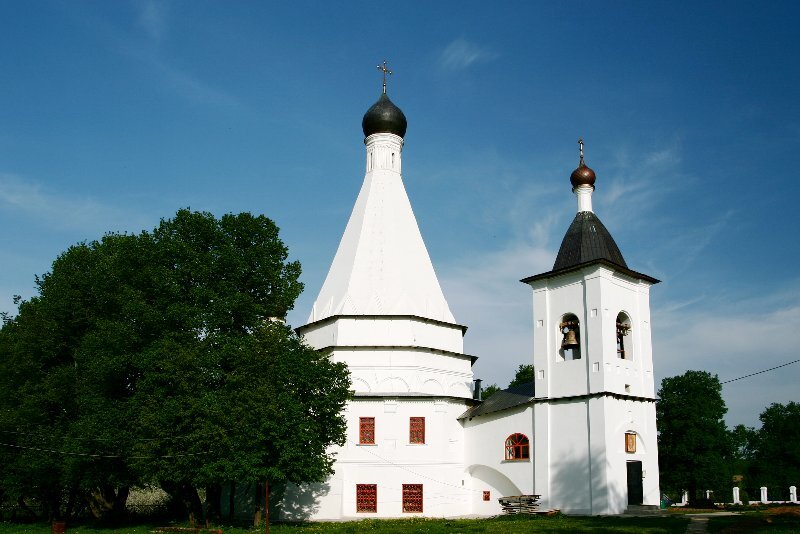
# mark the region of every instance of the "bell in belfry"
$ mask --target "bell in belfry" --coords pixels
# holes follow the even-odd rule
[[[565,327],[564,335],[561,346],[562,349],[571,349],[579,346],[579,344],[575,330],[571,328]]]

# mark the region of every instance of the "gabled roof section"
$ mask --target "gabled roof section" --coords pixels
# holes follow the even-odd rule
[[[410,315],[450,323],[456,323],[440,286],[399,173],[375,171],[367,174],[328,274],[307,323],[339,315]]]
[[[529,403],[534,399],[535,393],[534,382],[529,382],[518,386],[499,391],[495,393],[485,401],[479,405],[471,408],[462,414],[458,419],[467,419],[482,415],[486,415]]]
[[[616,265],[627,269],[627,265],[619,249],[611,235],[597,216],[592,211],[578,211],[563,240],[553,267],[553,272],[598,260],[606,260]]]

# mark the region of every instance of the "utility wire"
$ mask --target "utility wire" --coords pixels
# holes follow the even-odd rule
[[[800,362],[800,359],[798,359],[778,366],[756,372],[733,379],[724,381],[719,384],[725,384],[733,382],[754,376],[771,371],[790,365],[795,363]]]
[[[163,441],[170,441],[184,439],[197,439],[198,437],[213,436],[219,436],[219,433],[209,432],[204,434],[192,435],[164,436],[157,438],[135,438],[137,437],[126,438],[130,441],[142,442]],[[60,436],[59,439],[64,440],[89,441],[108,441],[119,442],[120,438],[83,437],[78,436]],[[4,430],[0,430],[0,433],[39,437],[42,435],[31,432],[27,432]]]
[[[4,446],[12,448],[57,454],[73,456],[108,459],[142,459],[171,458],[197,456],[210,454],[210,452],[190,453],[163,455],[136,455],[132,456],[112,455],[85,453],[67,451],[63,451],[52,449],[24,446],[14,444],[0,443],[0,446]]]

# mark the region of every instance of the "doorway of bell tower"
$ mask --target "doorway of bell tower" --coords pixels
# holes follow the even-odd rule
[[[628,500],[628,505],[640,505],[643,501],[642,465],[642,461],[627,461],[627,478]]]

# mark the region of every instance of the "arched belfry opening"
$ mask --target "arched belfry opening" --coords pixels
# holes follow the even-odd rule
[[[616,349],[618,358],[622,359],[631,360],[633,359],[633,346],[631,332],[631,321],[629,316],[625,312],[620,312],[617,316],[615,325],[616,327]]]
[[[573,314],[565,314],[559,324],[559,328],[562,338],[558,353],[560,361],[567,361],[581,359],[580,323],[578,317]]]

